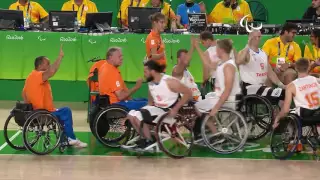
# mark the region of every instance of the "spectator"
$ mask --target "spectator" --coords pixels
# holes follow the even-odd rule
[[[162,0],[150,0],[146,7],[161,8],[161,12],[164,16],[165,14],[165,28],[166,30],[169,26],[169,19],[171,22],[171,29],[176,29],[177,27],[176,15],[175,14],[171,7],[171,5],[167,3]]]
[[[314,20],[318,18],[319,16],[320,18],[320,0],[312,0],[312,4],[306,11],[303,16],[303,19],[310,19]]]
[[[31,23],[37,23],[44,22],[48,21],[48,14],[46,11],[39,3],[27,0],[18,0],[18,1],[10,5],[9,10],[18,10],[23,11],[23,15],[25,19],[29,19]]]
[[[121,4],[121,6],[117,16],[119,24],[122,24],[123,29],[128,27],[128,7],[145,7],[149,0],[123,0]],[[121,11],[121,19],[120,16],[120,9]]]
[[[191,13],[200,13],[200,6],[196,3],[192,2],[195,0],[186,0],[186,2],[182,4],[179,5],[177,9],[177,15],[181,17],[180,23],[186,28],[188,25],[189,24],[188,19],[188,14]]]
[[[269,63],[273,67],[279,78],[286,86],[293,81],[297,77],[297,73],[294,68],[295,66],[295,61],[301,58],[301,50],[298,44],[293,41],[298,29],[297,25],[290,23],[286,23],[282,29],[279,37],[275,37],[266,41],[262,48],[264,52],[268,55]]]
[[[249,5],[248,4],[245,0],[222,0],[222,1],[216,4],[216,5],[208,17],[208,22],[211,23],[223,23],[234,24],[240,22],[240,21],[244,16],[249,15],[248,20],[249,22],[253,20]]]
[[[95,3],[89,0],[70,0],[66,2],[63,5],[61,10],[64,11],[77,11],[77,18],[80,23],[81,21],[81,26],[84,26],[85,24],[86,18],[86,14],[89,13],[94,13],[98,12],[98,10]]]
[[[308,59],[311,61],[310,64],[311,67],[310,68],[311,73],[317,76],[319,76],[320,74],[320,52],[319,48],[320,44],[320,31],[319,29],[315,29],[311,32],[310,39],[311,43],[307,43],[305,47],[304,54],[304,58]]]

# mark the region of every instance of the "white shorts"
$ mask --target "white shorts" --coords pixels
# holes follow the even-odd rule
[[[137,111],[136,110],[132,110],[129,112],[129,116],[130,115],[137,118],[138,120],[143,121],[147,123],[158,123],[155,120],[160,116],[166,113],[167,112],[163,109],[159,108],[155,106],[150,106],[148,105],[141,108],[141,109]]]
[[[212,92],[208,94],[207,94],[205,99],[204,99],[200,101],[195,104],[196,108],[201,112],[207,112],[213,109],[215,105],[216,105],[220,98],[221,97],[216,96],[214,92],[213,94]],[[229,108],[233,110],[236,110],[237,103],[234,99],[236,98],[228,98],[231,99],[233,100],[228,100],[222,107],[227,108]]]

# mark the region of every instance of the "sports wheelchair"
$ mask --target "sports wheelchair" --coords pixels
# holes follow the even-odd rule
[[[63,131],[63,127],[60,123],[58,119],[47,110],[33,110],[32,105],[24,103],[17,102],[15,107],[11,112],[4,125],[4,137],[8,145],[14,149],[19,150],[28,150],[32,153],[38,155],[44,155],[49,154],[55,150],[58,146],[60,152],[63,153],[65,149],[68,145],[68,140],[66,136]],[[22,139],[16,139],[20,135],[22,132]]]
[[[204,141],[207,147],[218,153],[227,154],[233,153],[243,147],[247,139],[248,132],[246,121],[242,114],[230,108],[232,107],[221,108],[214,117],[209,116],[207,112],[203,112],[202,117],[194,106],[195,102],[191,102],[182,107],[175,118],[169,118],[167,113],[157,117],[152,124],[153,128],[151,132],[157,142],[137,152],[139,153],[148,152],[157,152],[160,148],[167,156],[174,158],[182,158],[191,155],[191,149],[194,143]],[[203,137],[195,142],[194,138],[194,127],[197,121],[201,121],[201,135]],[[129,146],[138,139],[144,137],[138,136],[126,143],[126,146]],[[233,102],[226,102],[234,105],[238,101]],[[143,120],[141,124],[146,124]],[[142,130],[142,125],[140,129]]]
[[[302,149],[302,144],[308,144],[312,148],[313,156],[316,160],[320,160],[317,154],[317,147],[320,143],[319,134],[317,130],[317,125],[320,125],[320,109],[311,111],[309,110],[303,109],[301,116],[298,116],[293,110],[285,117],[280,120],[278,127],[273,130],[271,134],[271,143],[270,147],[273,155],[276,159],[284,160],[290,158],[295,152],[299,153]]]
[[[92,133],[99,142],[108,147],[119,147],[130,139],[131,139],[134,134],[132,127],[128,120],[126,120],[127,114],[130,110],[120,105],[110,104],[109,97],[105,95],[103,96],[99,95],[99,92],[92,90],[91,83],[98,83],[98,70],[97,68],[92,72],[94,74],[89,79],[89,85],[88,118],[90,129]],[[91,100],[94,99],[94,101]]]
[[[230,154],[235,152],[242,148],[245,144],[247,140],[248,136],[248,128],[247,122],[245,118],[240,110],[241,104],[241,100],[243,99],[242,95],[237,95],[234,101],[226,101],[222,108],[221,107],[214,117],[212,117],[206,114],[201,124],[201,134],[202,140],[201,138],[196,141],[196,144],[204,146],[202,142],[204,142],[206,147],[208,147],[213,151],[220,154]]]
[[[90,123],[89,121],[91,131],[98,141],[104,145],[108,147],[119,147],[130,139],[131,139],[134,132],[130,123],[126,118],[129,111],[128,109],[122,106],[114,104],[110,105],[108,96],[103,96],[97,95],[97,103],[90,112]]]
[[[142,131],[143,126],[147,125],[151,126],[151,134],[155,142],[143,149],[135,149],[138,154],[139,158],[141,154],[147,152],[152,153],[152,152],[156,153],[160,150],[170,157],[173,158],[178,159],[182,158],[191,154],[191,149],[193,145],[194,138],[193,129],[194,124],[197,118],[198,117],[194,106],[194,102],[189,102],[191,103],[185,105],[180,109],[178,113],[174,118],[170,117],[168,112],[164,113],[151,122],[149,120],[145,120],[141,122],[140,131],[136,136],[126,143],[122,148],[126,150],[128,149],[125,147],[131,147],[137,140],[144,139]],[[169,109],[164,109],[165,111],[169,111]]]
[[[248,138],[249,141],[254,141],[262,138],[271,131],[273,122],[273,120],[280,109],[277,104],[277,102],[270,102],[267,98],[253,94],[254,95],[243,95],[239,103],[237,111],[241,112],[242,114],[245,118],[246,119],[249,131]],[[211,82],[207,82],[204,87],[207,91],[211,91],[212,87],[214,87],[214,82],[212,79]],[[241,82],[241,84],[242,92],[246,92],[245,86],[245,82]],[[202,94],[206,93],[203,90]]]

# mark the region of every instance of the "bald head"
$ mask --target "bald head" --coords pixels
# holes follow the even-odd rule
[[[257,48],[259,47],[260,42],[261,38],[261,34],[260,30],[253,30],[253,31],[249,33],[249,45],[254,47]]]
[[[261,36],[261,34],[260,30],[253,30],[253,31],[249,33],[249,37],[252,37]]]

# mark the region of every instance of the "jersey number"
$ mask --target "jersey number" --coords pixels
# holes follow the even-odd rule
[[[319,95],[318,97],[318,92],[311,92],[313,93],[306,94],[305,99],[307,100],[309,108],[312,108],[318,106],[320,104]]]

